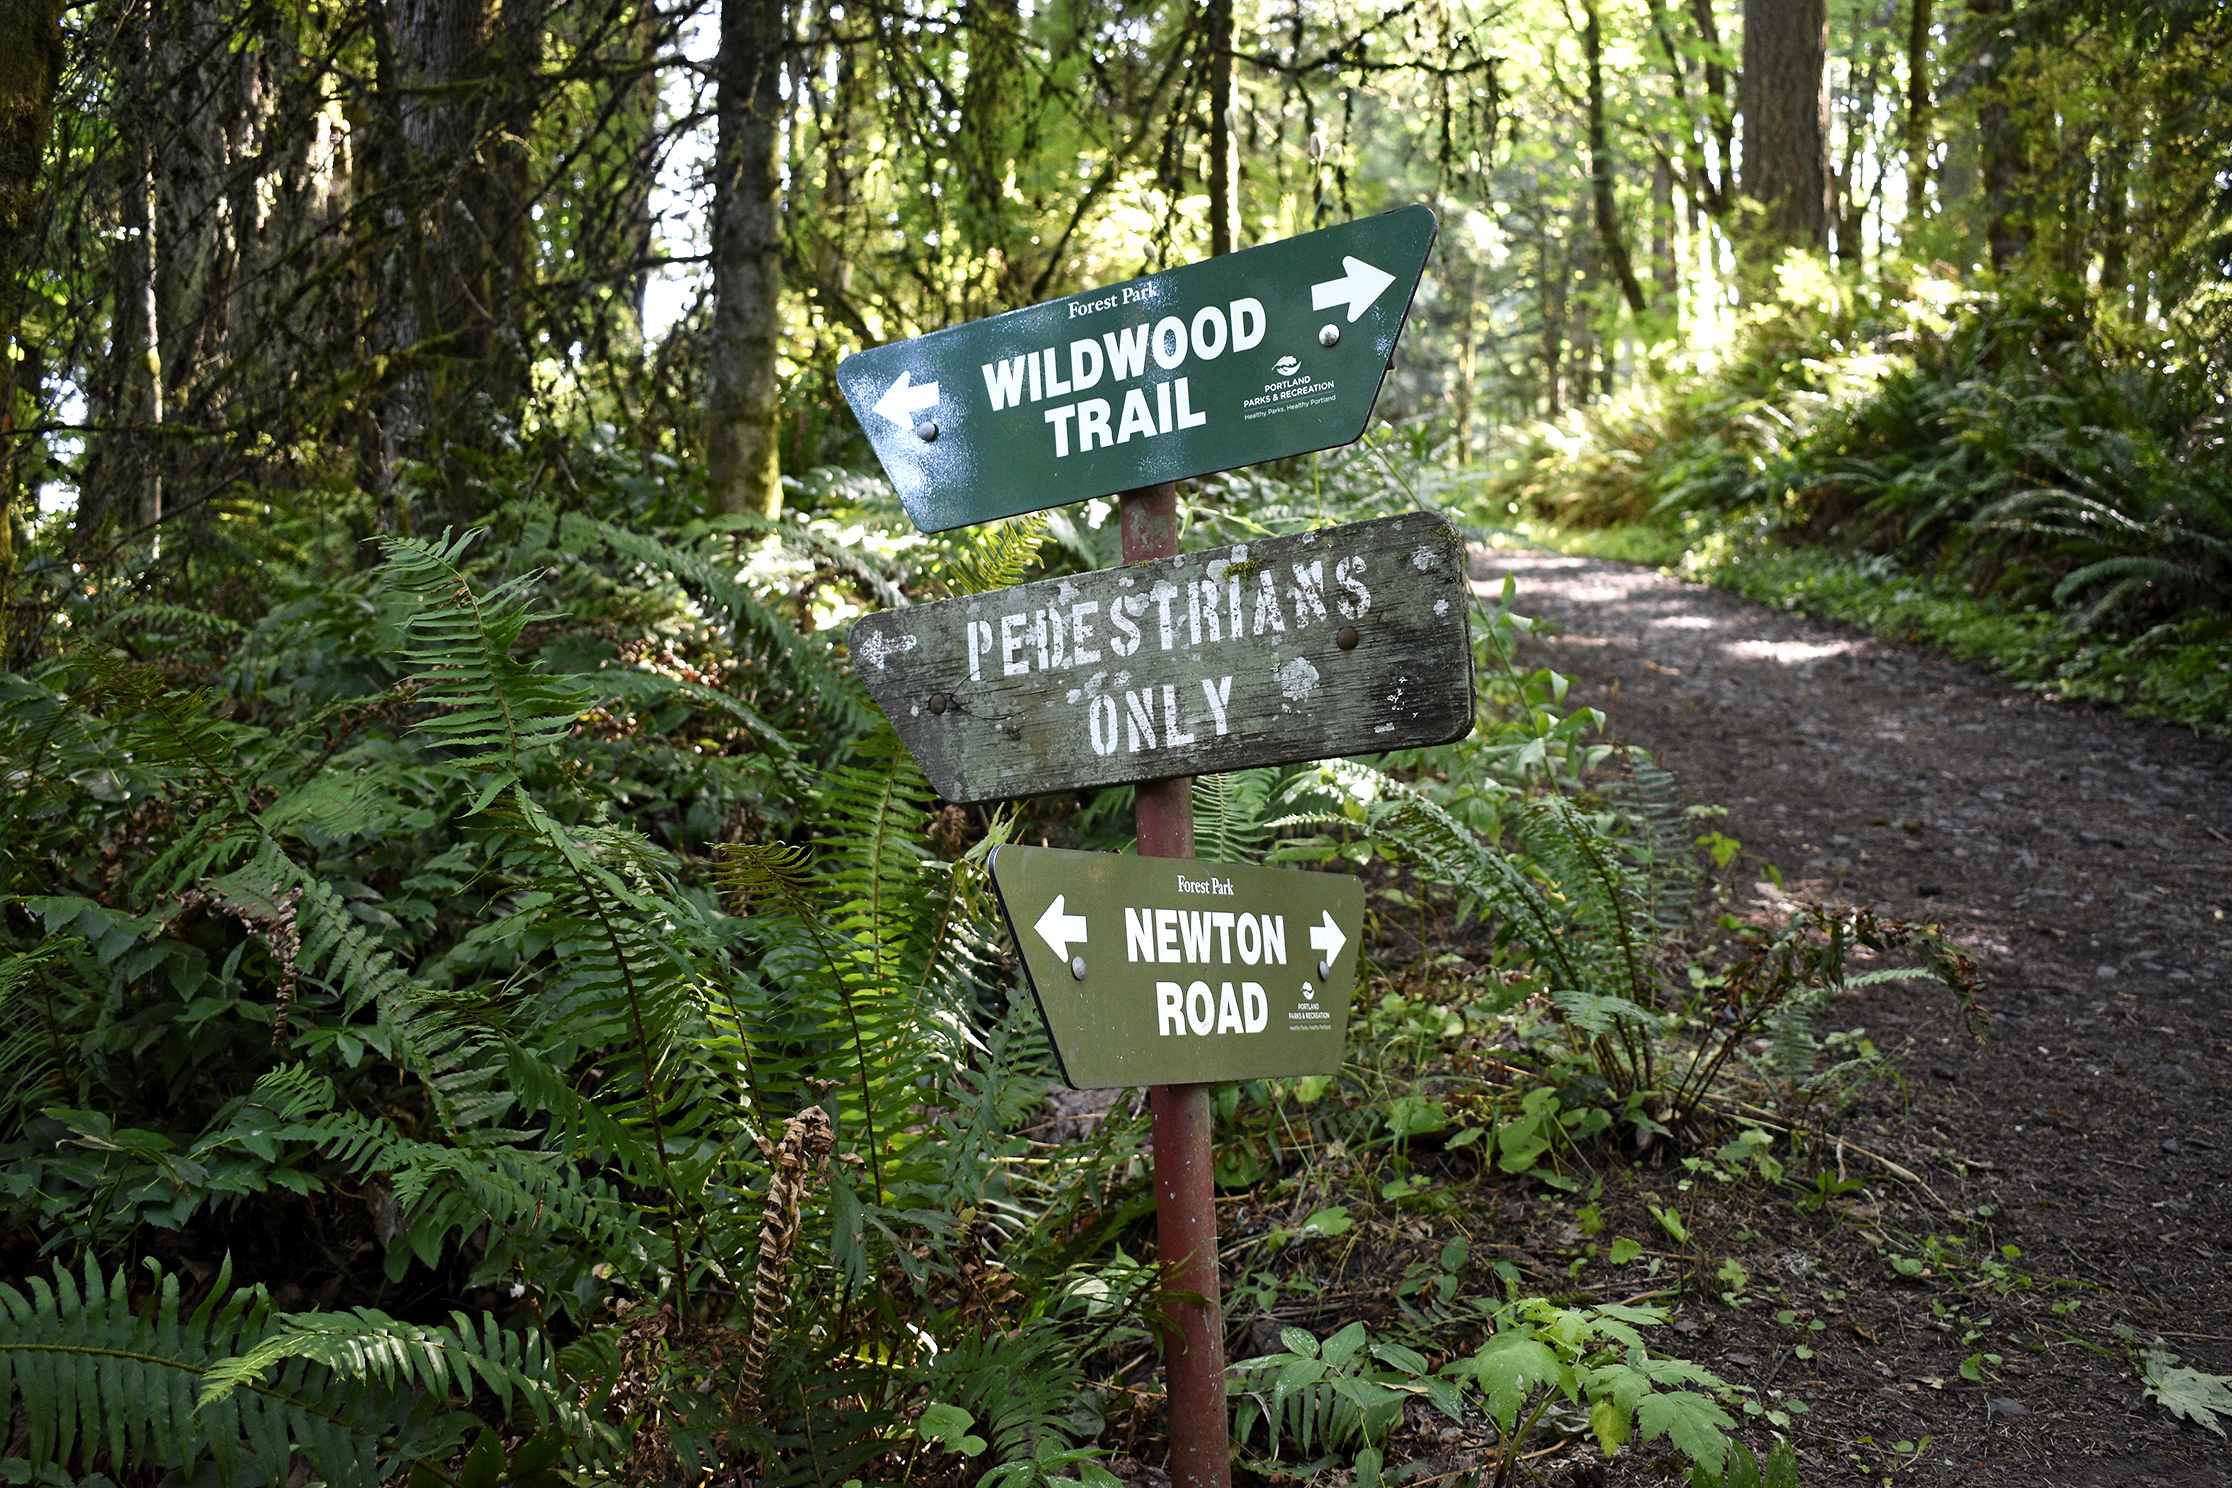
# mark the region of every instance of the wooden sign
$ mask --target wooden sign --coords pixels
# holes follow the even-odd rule
[[[1366,426],[1438,227],[1430,209],[1414,206],[853,354],[838,365],[838,382],[912,520],[923,531],[936,531],[1352,442]]]
[[[994,850],[991,874],[1067,1081],[1079,1089],[1185,1084],[1337,1072],[1351,994],[1356,981],[1364,898],[1362,884],[1352,876],[1170,858],[1148,858],[1009,845]]]
[[[853,666],[942,797],[967,803],[1436,744],[1462,738],[1474,724],[1465,546],[1446,519],[1420,512],[1157,560],[868,615],[849,633]]]

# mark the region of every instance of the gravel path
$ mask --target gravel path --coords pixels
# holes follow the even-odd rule
[[[1573,699],[1606,710],[1614,737],[1650,749],[1696,799],[1729,809],[1719,828],[1783,872],[1791,894],[1841,899],[1947,925],[1987,973],[1993,1025],[1983,1046],[1959,1037],[1941,1008],[1907,992],[1857,999],[1837,1023],[1865,1022],[1882,1043],[1915,1040],[1903,1070],[1910,1102],[1886,1126],[1952,1209],[1991,1208],[1990,1243],[2018,1245],[2033,1289],[2007,1302],[1977,1345],[2007,1359],[1996,1382],[1962,1385],[1928,1290],[1886,1280],[1850,1307],[1856,1338],[1811,1366],[1813,1411],[1799,1435],[1808,1482],[1883,1482],[1881,1443],[1930,1436],[1934,1445],[1898,1481],[2232,1484],[2232,1454],[2220,1440],[2142,1400],[2130,1363],[2055,1339],[2054,1331],[2116,1346],[2108,1318],[2171,1340],[2187,1366],[2232,1374],[2232,746],[2174,728],[2038,698],[1941,655],[1606,561],[1496,551],[1476,556],[1475,580],[1518,579],[1520,613],[1556,621],[1561,632],[1530,643],[1532,661],[1574,677]],[[2084,1303],[2064,1324],[2051,1302]],[[1719,1323],[1727,1349],[1748,1346]]]

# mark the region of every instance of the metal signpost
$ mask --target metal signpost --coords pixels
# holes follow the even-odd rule
[[[965,803],[1442,743],[1468,733],[1473,717],[1465,548],[1457,531],[1438,515],[1411,513],[867,615],[853,626],[849,644],[856,671],[944,799]]]
[[[936,531],[1350,443],[1366,426],[1437,227],[1431,210],[1415,206],[853,354],[839,364],[838,382],[917,527]]]
[[[1119,492],[1123,568],[867,616],[850,633],[854,666],[940,794],[961,803],[1134,782],[1138,858],[1001,847],[991,872],[1067,1077],[1075,1085],[1149,1085],[1160,1256],[1172,1338],[1166,1359],[1173,1488],[1230,1488],[1229,1427],[1213,1194],[1209,1082],[1336,1070],[1362,930],[1362,886],[1347,876],[1192,862],[1192,774],[1446,742],[1470,731],[1473,705],[1464,546],[1449,523],[1421,512],[1180,557],[1175,480],[1348,443],[1364,431],[1437,228],[1431,211],[1417,206],[859,353],[840,363],[839,382],[917,527],[932,532]]]
[[[1010,845],[994,850],[991,874],[1068,1084],[1085,1089],[1190,1084],[1337,1072],[1357,963],[1365,895],[1354,876],[1172,858],[1140,857]]]

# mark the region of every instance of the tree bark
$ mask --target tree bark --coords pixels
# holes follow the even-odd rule
[[[1662,313],[1672,314],[1678,310],[1679,280],[1676,252],[1676,217],[1673,198],[1674,172],[1667,142],[1662,136],[1653,174],[1653,226],[1651,247],[1657,306]]]
[[[786,39],[784,0],[724,0],[719,60],[712,255],[714,306],[709,348],[708,449],[708,509],[714,514],[753,514],[772,519],[781,509],[777,418],[781,275],[778,75]]]
[[[1671,87],[1685,124],[1682,147],[1682,180],[1692,218],[1707,204],[1717,216],[1725,207],[1724,183],[1706,163],[1705,145],[1711,131],[1719,127],[1726,118],[1725,104],[1708,97],[1707,117],[1701,121],[1692,112],[1687,64],[1676,46],[1663,0],[1648,0],[1649,19],[1667,69]],[[1705,25],[1711,25],[1710,0],[1701,0]],[[1708,64],[1720,87],[1725,87],[1725,77],[1718,77],[1718,64]],[[1660,143],[1662,153],[1668,148],[1663,138]]]
[[[1704,70],[1711,132],[1716,145],[1716,176],[1705,204],[1715,217],[1725,216],[1731,204],[1736,173],[1734,147],[1734,120],[1728,97],[1727,73],[1722,61],[1723,47],[1712,0],[1692,0],[1692,15],[1706,49]]]
[[[11,592],[17,552],[17,508],[22,462],[14,433],[18,403],[17,370],[31,359],[14,354],[24,308],[22,286],[40,234],[40,187],[57,83],[65,60],[56,0],[0,0],[0,114],[0,354],[7,357],[0,369],[0,477],[0,666],[7,665],[10,649]]]
[[[2103,298],[2117,310],[2128,310],[2130,303],[2128,276],[2128,173],[2130,149],[2120,129],[2112,133],[2101,163],[2099,223],[2102,244],[2100,282]]]
[[[1828,158],[1827,13],[1825,0],[1746,0],[1740,96],[1744,118],[1742,189],[1760,207],[1760,219],[1747,236],[1755,289],[1785,249],[1826,250],[1830,211],[1830,175]]]
[[[387,163],[407,268],[395,289],[389,320],[393,347],[412,364],[387,413],[386,458],[417,454],[442,474],[450,523],[468,527],[481,516],[463,450],[488,447],[496,428],[515,414],[527,388],[525,335],[517,311],[533,250],[527,142],[539,99],[534,75],[540,54],[543,9],[538,0],[514,0],[492,15],[488,0],[385,0],[388,49],[382,69],[398,136]]]
[[[1211,256],[1231,253],[1237,245],[1239,174],[1233,127],[1235,105],[1234,52],[1234,21],[1232,0],[1208,0],[1207,17],[1209,120],[1209,157],[1207,186],[1209,199]]]
[[[1635,274],[1618,219],[1613,177],[1613,166],[1605,120],[1602,68],[1602,35],[1599,0],[1584,0],[1584,40],[1587,70],[1588,123],[1594,224],[1602,249],[1631,312],[1641,316],[1649,305]]]
[[[1930,70],[1930,37],[1932,22],[1932,0],[1911,0],[1910,20],[1907,44],[1907,101],[1905,127],[1905,145],[1907,153],[1907,197],[1904,216],[1909,233],[1925,219],[1927,190],[1930,177],[1929,140],[1932,89]]]
[[[2025,179],[2027,172],[2026,142],[2007,101],[2005,72],[2010,59],[2011,39],[2002,34],[2004,22],[2012,16],[2012,0],[1970,0],[1970,8],[1986,40],[1978,61],[1978,131],[1986,214],[1986,241],[1994,270],[2004,271],[2028,250],[2031,235]]]
[[[1555,419],[1562,413],[1561,375],[1568,267],[1562,256],[1557,260],[1555,274],[1548,232],[1545,225],[1538,238],[1538,292],[1540,299],[1540,353],[1544,371],[1545,417]]]

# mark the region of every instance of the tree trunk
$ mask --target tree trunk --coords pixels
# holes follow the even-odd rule
[[[1712,193],[1706,198],[1705,205],[1714,216],[1725,216],[1731,204],[1736,171],[1734,149],[1734,121],[1729,103],[1726,69],[1722,62],[1723,48],[1712,0],[1692,0],[1692,15],[1706,49],[1705,78],[1711,132],[1716,145],[1715,176]]]
[[[1480,271],[1478,258],[1470,258],[1457,351],[1456,455],[1459,465],[1470,465],[1473,403],[1476,395],[1477,345],[1476,319]]]
[[[492,16],[489,0],[386,0],[388,47],[382,78],[398,139],[391,143],[387,189],[395,195],[406,269],[392,291],[389,339],[411,365],[386,414],[383,451],[389,460],[416,453],[442,474],[450,523],[468,527],[482,516],[463,451],[490,447],[496,428],[514,415],[528,387],[525,336],[518,313],[533,250],[529,203],[529,139],[540,96],[535,76],[540,55],[543,9],[538,0],[513,0]]]
[[[1554,277],[1550,242],[1546,226],[1538,238],[1538,292],[1540,299],[1540,351],[1544,372],[1544,416],[1555,420],[1562,412],[1561,375],[1565,309],[1567,294],[1567,265],[1562,257],[1558,259]]]
[[[1239,173],[1233,126],[1234,99],[1234,24],[1232,0],[1208,0],[1207,17],[1209,120],[1209,160],[1207,184],[1210,220],[1210,250],[1212,257],[1229,253],[1238,245]]]
[[[977,264],[997,265],[987,305],[963,305],[963,314],[973,316],[1014,308],[1026,298],[1030,282],[1027,261],[1011,239],[1028,240],[1027,227],[1010,232],[1009,169],[1019,153],[1025,87],[1024,26],[1018,0],[971,0],[963,12],[968,38],[968,68],[959,108],[959,128],[952,148],[962,187],[957,205],[963,240]]]
[[[1584,0],[1584,39],[1587,68],[1588,120],[1594,226],[1605,256],[1631,312],[1640,315],[1647,311],[1647,300],[1635,274],[1618,219],[1613,178],[1613,167],[1605,121],[1602,70],[1602,32],[1598,0]]]
[[[44,154],[51,127],[54,95],[65,57],[55,0],[0,0],[0,54],[10,61],[0,72],[0,357],[0,437],[7,441],[0,448],[0,666],[9,665],[12,580],[15,572],[21,459],[14,432],[19,401],[17,370],[32,360],[14,353],[24,307],[22,286],[43,225],[38,210]]]
[[[2101,163],[2099,222],[2101,238],[2100,288],[2105,301],[2118,310],[2129,310],[2130,300],[2128,277],[2128,191],[2127,180],[2130,150],[2120,130],[2112,133]]]
[[[1683,166],[1682,179],[1692,219],[1706,201],[1714,202],[1713,211],[1719,212],[1725,195],[1722,183],[1708,168],[1705,157],[1705,141],[1722,116],[1708,104],[1708,116],[1702,123],[1693,116],[1688,90],[1687,64],[1675,45],[1663,0],[1649,0],[1649,19],[1667,70],[1676,103],[1685,124],[1682,152]],[[1663,136],[1658,146],[1663,154],[1669,147]],[[1704,13],[1708,24],[1711,19],[1709,2]]]
[[[1932,19],[1932,0],[1911,0],[1910,21],[1907,43],[1907,74],[1908,78],[1905,141],[1907,156],[1907,194],[1905,218],[1909,235],[1924,220],[1930,172],[1929,143],[1931,105],[1930,38]]]
[[[1970,8],[1985,36],[1985,47],[1978,59],[1979,82],[1978,131],[1986,212],[1986,240],[1994,271],[2004,271],[2027,251],[2031,234],[2025,183],[2027,154],[2020,124],[2013,118],[2007,99],[2005,74],[2012,42],[2000,32],[2012,12],[2011,0],[1970,0]]]
[[[1670,153],[1670,141],[1661,135],[1653,177],[1653,231],[1651,248],[1657,307],[1662,313],[1672,315],[1678,310],[1679,290],[1676,251],[1676,217],[1673,198],[1674,174]]]
[[[723,0],[719,63],[712,249],[714,308],[708,354],[710,379],[708,415],[709,510],[714,514],[753,514],[772,519],[781,509],[777,423],[781,272],[778,75],[786,38],[783,0]]]
[[[1862,145],[1874,116],[1881,56],[1879,43],[1868,43],[1867,68],[1859,81],[1854,107],[1848,117],[1847,140],[1843,157],[1833,177],[1834,224],[1836,233],[1835,252],[1840,267],[1860,269],[1864,258],[1864,220],[1871,193],[1862,190],[1859,174],[1862,164]]]
[[[1830,175],[1828,162],[1827,13],[1825,0],[1746,0],[1741,96],[1744,119],[1742,190],[1759,205],[1760,219],[1747,235],[1754,294],[1787,247],[1819,252],[1828,246]]]

